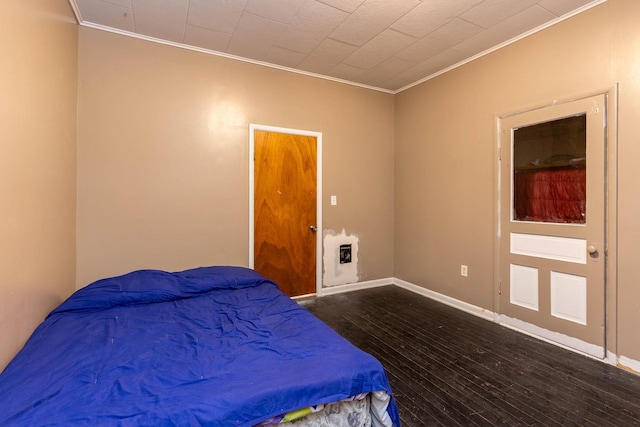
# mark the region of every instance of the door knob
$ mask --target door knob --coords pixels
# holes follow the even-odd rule
[[[311,224],[310,229],[312,232],[316,232],[317,231],[317,227],[313,225],[312,226]]]
[[[589,245],[587,249],[590,254],[593,254],[597,252],[597,249],[595,245]]]

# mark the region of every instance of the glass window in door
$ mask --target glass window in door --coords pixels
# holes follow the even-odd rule
[[[551,223],[559,223],[586,224],[586,114],[578,115],[518,128],[513,130],[513,174],[512,189],[513,211],[512,220]]]

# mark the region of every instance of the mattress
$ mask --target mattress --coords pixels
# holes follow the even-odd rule
[[[383,367],[373,356],[358,349],[278,289],[277,285],[252,270],[239,267],[203,267],[175,273],[153,270],[143,270],[99,281],[79,290],[51,312],[0,376],[0,425],[181,425],[254,426],[280,415],[311,407],[339,402],[364,394],[374,401],[369,410],[373,425],[399,426],[397,407]]]

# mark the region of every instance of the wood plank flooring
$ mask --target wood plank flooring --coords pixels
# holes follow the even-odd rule
[[[386,286],[307,300],[303,305],[353,344],[377,357],[385,367],[397,402],[404,427],[431,425],[458,426],[479,425],[551,425],[619,426],[640,425],[640,377],[620,369],[541,341],[395,286]]]

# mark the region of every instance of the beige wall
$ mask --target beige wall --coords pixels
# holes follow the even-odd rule
[[[495,116],[608,88],[619,82],[618,175],[618,225],[617,246],[609,250],[618,261],[617,284],[612,282],[610,309],[618,305],[617,318],[610,319],[610,350],[635,360],[640,360],[640,341],[637,337],[637,326],[640,322],[640,287],[635,266],[638,262],[640,234],[640,198],[638,194],[640,147],[640,27],[637,22],[640,11],[640,2],[633,0],[611,0],[595,8],[402,93],[396,96],[395,153],[395,276],[419,285],[493,311],[494,221]],[[469,278],[460,277],[460,264],[469,264]]]
[[[493,311],[494,171],[494,117],[619,84],[617,247],[610,249],[617,259],[616,306],[613,352],[640,361],[640,346],[635,328],[640,322],[640,296],[634,269],[640,232],[640,198],[636,196],[640,126],[640,30],[634,17],[640,16],[640,3],[633,0],[611,0],[578,16],[395,96],[82,28],[79,41],[69,5],[63,0],[3,2],[0,8],[0,35],[8,41],[0,70],[0,82],[3,155],[0,159],[0,272],[0,367],[13,355],[45,314],[75,288],[81,286],[99,278],[140,268],[179,269],[208,264],[248,264],[248,123],[254,123],[324,132],[323,200],[325,228],[359,236],[360,280],[397,277]],[[459,265],[469,264],[469,279],[460,278]],[[78,102],[78,161],[76,170],[76,98]],[[338,194],[339,206],[329,206],[330,194]],[[75,245],[77,169],[77,260]]]
[[[24,0],[20,1],[1,1],[0,6],[0,37],[3,41],[0,59],[0,127],[3,132],[0,143],[0,370],[16,353],[46,314],[75,289],[75,237],[76,145],[77,25],[66,0]]]
[[[361,281],[391,276],[393,272],[393,95],[373,91],[89,29],[81,27],[79,41],[78,202],[78,250],[77,283],[79,287],[100,278],[142,268],[178,269],[217,264],[248,265],[249,123],[323,132],[323,184],[324,228],[356,234],[360,238],[359,271]],[[339,206],[330,206],[329,195],[338,195]]]

